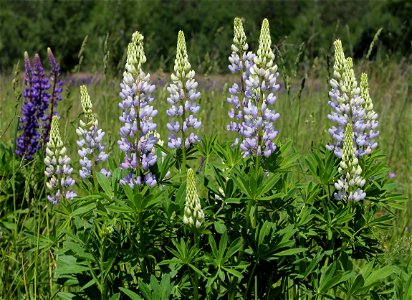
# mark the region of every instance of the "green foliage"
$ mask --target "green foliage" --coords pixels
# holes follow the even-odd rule
[[[412,7],[408,1],[396,0],[375,1],[371,0],[365,1],[360,5],[358,1],[346,1],[344,5],[337,5],[332,1],[313,2],[308,0],[291,1],[224,1],[218,5],[213,1],[163,1],[159,0],[147,1],[31,1],[27,2],[3,0],[0,15],[0,50],[2,54],[0,69],[10,69],[10,61],[17,61],[25,50],[31,53],[40,52],[40,57],[45,57],[45,51],[49,46],[58,56],[64,70],[79,70],[81,64],[89,66],[88,70],[105,72],[108,62],[112,68],[117,66],[116,73],[120,72],[124,64],[124,52],[131,33],[138,29],[146,36],[145,42],[151,69],[171,69],[173,61],[176,34],[180,29],[187,33],[188,49],[192,58],[192,64],[204,74],[226,71],[226,60],[231,38],[230,24],[235,16],[245,17],[247,31],[253,36],[257,36],[261,19],[268,18],[272,25],[272,33],[279,42],[278,47],[284,51],[284,58],[290,70],[298,52],[302,58],[314,59],[319,56],[326,57],[330,51],[328,46],[333,37],[339,37],[347,44],[351,45],[349,55],[360,57],[366,53],[378,29],[383,27],[378,46],[378,54],[375,50],[371,57],[388,53],[404,56],[410,54],[412,33],[410,19]],[[257,40],[250,40],[253,49],[257,49]],[[83,45],[86,36],[88,36],[87,44]]]

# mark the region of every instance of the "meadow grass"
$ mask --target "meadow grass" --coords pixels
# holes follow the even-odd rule
[[[412,219],[411,155],[412,145],[412,113],[411,90],[412,67],[407,59],[397,63],[372,62],[366,61],[357,64],[356,74],[368,72],[370,92],[376,111],[379,115],[379,146],[387,156],[387,161],[399,184],[399,190],[409,199],[404,211],[399,211],[397,220],[393,227],[392,236],[387,239],[387,250],[396,252],[400,241],[410,242]],[[279,131],[279,140],[283,142],[292,140],[297,152],[304,156],[311,148],[327,143],[330,139],[327,130],[331,124],[327,117],[331,109],[327,106],[329,86],[326,65],[317,63],[308,67],[308,72],[304,75],[305,81],[302,90],[302,78],[291,77],[289,94],[283,85],[274,109],[282,115],[276,123],[276,127]],[[30,177],[40,170],[32,170],[26,175],[25,182],[32,194],[25,195],[24,199],[14,199],[14,206],[23,202],[32,203],[19,213],[6,216],[0,210],[0,216],[11,224],[23,224],[26,236],[22,236],[20,225],[12,226],[14,236],[7,249],[2,249],[3,260],[0,265],[3,278],[8,278],[6,273],[22,275],[20,279],[27,289],[26,293],[36,298],[37,287],[32,290],[26,286],[26,282],[34,282],[34,286],[53,289],[52,270],[55,263],[53,253],[47,251],[47,239],[41,238],[42,230],[47,227],[46,233],[53,227],[49,218],[49,205],[43,207],[30,201],[43,192],[30,185]],[[61,116],[60,126],[63,139],[75,164],[75,170],[78,166],[78,161],[75,128],[76,130],[81,112],[79,84],[86,80],[93,105],[101,127],[106,133],[106,139],[109,143],[108,151],[118,158],[119,119],[120,111],[118,107],[121,78],[105,78],[88,74],[76,74],[66,77],[62,101],[58,109]],[[227,88],[235,79],[230,75],[198,76],[202,94],[200,102],[201,108],[200,117],[203,123],[202,136],[216,135],[219,141],[233,141],[234,135],[225,129],[228,120]],[[13,75],[3,74],[0,78],[0,142],[13,143],[15,136],[22,99],[17,102],[18,95],[23,89],[23,76],[13,90]],[[168,106],[166,86],[169,81],[169,75],[155,72],[151,77],[157,87],[155,105],[159,112],[157,117],[158,129],[162,139],[167,141],[167,121],[166,110]],[[29,222],[21,222],[26,215],[33,215]],[[280,82],[283,83],[284,74],[280,74]],[[21,254],[31,249],[29,256]],[[31,232],[33,238],[26,235]],[[44,278],[50,279],[45,283]]]
[[[362,72],[368,73],[370,93],[376,110],[379,116],[379,146],[387,156],[388,164],[401,186],[401,191],[411,199],[412,193],[411,181],[412,115],[411,89],[412,83],[412,65],[405,59],[399,63],[392,63],[363,61],[358,63],[355,71],[358,76]],[[292,77],[289,94],[285,89],[282,72],[279,79],[282,87],[275,108],[281,117],[276,123],[276,127],[279,131],[279,139],[283,141],[292,140],[299,153],[304,155],[313,147],[327,143],[330,139],[327,131],[331,124],[327,117],[331,110],[327,104],[329,87],[326,67],[318,64],[309,67],[309,71],[305,76],[305,82],[302,90],[302,79]],[[75,130],[78,126],[79,115],[82,113],[79,84],[87,83],[95,112],[110,144],[109,149],[114,152],[119,138],[120,123],[118,119],[120,112],[118,105],[120,98],[118,94],[120,77],[107,79],[97,75],[84,73],[66,77],[63,94],[63,100],[59,105],[58,110],[62,117],[61,123],[63,139],[67,144],[71,154],[76,155],[77,150],[75,144],[77,137]],[[200,117],[203,123],[202,136],[216,135],[219,141],[233,140],[235,136],[224,128],[230,122],[227,113],[230,107],[226,100],[228,86],[236,79],[231,75],[199,75],[198,79],[200,83],[201,98],[200,102],[201,106]],[[12,142],[16,132],[17,121],[22,101],[16,102],[16,92],[23,91],[22,74],[14,92],[13,87],[13,76],[4,75],[0,77],[0,137],[3,142]],[[155,98],[155,105],[159,112],[156,118],[161,139],[167,141],[168,132],[166,126],[167,120],[166,109],[168,108],[166,87],[171,78],[168,74],[155,72],[151,78],[156,85]],[[408,212],[412,211],[412,199],[408,205]]]

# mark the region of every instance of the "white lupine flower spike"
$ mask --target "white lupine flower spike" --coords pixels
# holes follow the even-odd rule
[[[350,122],[346,127],[345,134],[342,157],[339,166],[339,172],[341,176],[339,180],[335,184],[336,191],[334,195],[336,200],[349,200],[360,201],[366,197],[366,193],[362,189],[365,183],[365,179],[361,177],[362,170],[359,164],[358,159],[355,155],[355,150],[353,140],[352,124]]]
[[[101,129],[98,129],[98,122],[92,110],[92,104],[86,86],[82,85],[80,88],[81,96],[81,104],[85,115],[85,119],[79,121],[80,125],[76,132],[79,137],[77,144],[79,147],[78,153],[80,157],[80,164],[82,168],[79,172],[80,177],[83,179],[89,178],[93,173],[94,169],[101,163],[107,160],[108,156],[104,151],[106,146],[101,142],[105,134]],[[101,168],[99,172],[108,177],[110,176],[110,172],[103,168]]]
[[[62,200],[66,199],[70,200],[77,196],[72,190],[68,189],[76,183],[70,176],[73,170],[73,169],[70,165],[71,160],[66,153],[67,151],[60,136],[58,116],[53,116],[51,126],[50,137],[46,147],[46,155],[44,161],[46,166],[45,175],[50,178],[46,184],[51,193],[47,196],[48,200],[54,204],[58,204]]]

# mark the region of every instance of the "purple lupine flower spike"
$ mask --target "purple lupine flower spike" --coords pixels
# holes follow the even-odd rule
[[[185,156],[186,149],[201,139],[196,133],[201,125],[201,121],[195,116],[200,110],[200,105],[196,102],[200,97],[200,92],[197,91],[198,82],[194,79],[195,73],[191,68],[188,57],[184,33],[179,30],[178,37],[174,73],[170,74],[172,82],[167,89],[169,96],[167,100],[172,106],[167,110],[167,114],[171,119],[167,125],[169,132],[168,144],[169,148],[174,149],[181,148]]]
[[[249,88],[244,82],[250,77],[250,69],[254,63],[255,54],[248,50],[248,45],[246,41],[246,36],[243,27],[242,20],[239,18],[234,18],[234,37],[232,47],[231,45],[232,52],[229,58],[230,65],[228,67],[233,74],[240,73],[240,81],[233,84],[228,90],[230,95],[227,99],[228,103],[234,106],[227,113],[232,120],[226,128],[227,130],[235,132],[239,132],[239,131],[244,120],[244,115],[243,108],[247,106],[248,100],[245,94],[250,92],[245,89]],[[234,145],[238,143],[240,139],[236,138]]]
[[[43,139],[46,144],[47,140],[48,142],[51,123],[52,116],[57,115],[56,108],[58,106],[57,101],[62,101],[62,88],[63,82],[61,79],[60,67],[55,58],[50,48],[47,49],[49,61],[51,69],[50,74],[51,89],[49,99],[47,103],[47,108],[50,102],[50,110],[49,114],[43,117]]]
[[[278,133],[273,124],[280,116],[272,107],[277,98],[274,93],[281,87],[277,83],[278,72],[277,71],[277,66],[274,62],[274,54],[271,48],[271,40],[268,20],[264,19],[262,25],[258,50],[254,59],[254,64],[250,68],[250,75],[245,81],[246,86],[245,90],[245,94],[247,102],[243,107],[243,120],[239,132],[243,139],[240,145],[244,158],[251,155],[268,157],[277,149],[274,140]]]
[[[98,129],[98,121],[92,111],[92,104],[86,86],[82,85],[80,88],[81,94],[81,102],[85,117],[85,121],[80,120],[80,125],[76,132],[79,137],[77,144],[79,147],[78,153],[80,157],[80,164],[82,168],[79,172],[81,178],[85,179],[91,176],[99,164],[107,160],[108,156],[104,151],[106,146],[102,143],[102,139],[105,134],[101,129]],[[99,172],[108,177],[110,177],[111,173],[102,167]]]
[[[17,140],[17,145],[16,154],[29,159],[41,148],[40,135],[39,129],[40,127],[39,121],[44,117],[44,114],[47,109],[47,105],[50,95],[46,92],[50,87],[49,82],[45,74],[40,58],[37,53],[34,58],[33,68],[31,67],[29,58],[27,52],[25,52],[25,70],[26,72],[24,96],[24,103],[22,107],[23,116],[19,120],[19,125],[18,129],[23,131]]]
[[[156,155],[154,146],[158,140],[154,133],[157,126],[153,121],[153,117],[157,115],[157,110],[153,109],[152,103],[154,99],[152,92],[156,89],[154,85],[150,84],[150,75],[143,72],[141,66],[146,60],[143,47],[143,36],[139,32],[135,32],[132,37],[132,41],[128,46],[127,60],[122,82],[120,96],[123,100],[119,105],[123,112],[119,119],[123,124],[120,130],[121,139],[118,142],[120,149],[125,155],[124,159],[120,166],[123,169],[128,170],[127,176],[120,180],[120,184],[128,184],[132,189],[135,185],[140,186],[144,183],[150,186],[154,186],[157,182],[155,176],[151,173],[150,169],[156,162]]]
[[[45,174],[49,179],[46,185],[50,192],[50,193],[47,197],[50,202],[57,204],[64,199],[70,200],[78,195],[70,189],[75,183],[74,179],[70,177],[73,169],[70,165],[71,160],[66,153],[67,151],[60,136],[58,116],[53,116],[50,134],[50,138],[46,148],[46,156],[44,160],[46,167]]]

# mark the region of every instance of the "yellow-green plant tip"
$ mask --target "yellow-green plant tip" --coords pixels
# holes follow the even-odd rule
[[[176,77],[180,79],[184,77],[189,73],[191,66],[189,62],[187,51],[186,43],[184,33],[183,31],[179,31],[178,34],[176,56],[174,68],[175,73]]]
[[[344,71],[346,63],[346,61],[343,49],[341,40],[337,39],[334,43],[335,55],[335,68],[336,68],[338,72],[342,73]]]
[[[24,57],[25,59],[29,59],[29,56],[27,51],[24,52]]]
[[[364,106],[366,110],[367,117],[370,119],[376,119],[377,117],[376,113],[373,110],[373,105],[372,100],[369,93],[368,81],[368,77],[366,73],[362,73],[361,76],[360,86],[361,92],[361,96],[364,100]]]
[[[354,90],[357,86],[355,75],[353,68],[353,61],[351,57],[347,57],[345,63],[345,75],[344,80],[347,91],[355,92]]]
[[[142,64],[146,62],[146,58],[144,52],[143,43],[143,39],[144,39],[143,35],[137,31],[132,34],[132,39],[131,43],[128,44],[127,59],[126,67],[129,72],[134,74],[138,74]]]
[[[235,49],[231,49],[236,52],[238,51],[247,50],[248,46],[246,43],[246,36],[244,30],[242,21],[240,18],[236,17],[234,20],[234,36],[233,40]]]
[[[264,19],[262,23],[259,42],[259,49],[265,50],[267,51],[269,47],[269,51],[270,50],[271,44],[271,39],[270,34],[269,23],[267,19]]]
[[[259,41],[259,46],[256,57],[255,57],[254,61],[257,66],[261,68],[271,68],[273,65],[274,54],[271,48],[271,39],[270,34],[269,23],[267,19],[264,19],[262,23],[262,24]]]
[[[52,119],[50,134],[50,139],[48,143],[46,144],[56,147],[61,147],[63,143],[62,142],[59,129],[59,121],[57,116],[53,116]]]
[[[80,86],[81,99],[81,103],[83,110],[87,117],[87,118],[91,119],[93,118],[92,105],[89,94],[88,93],[87,88],[85,85],[81,85],[83,86]]]

